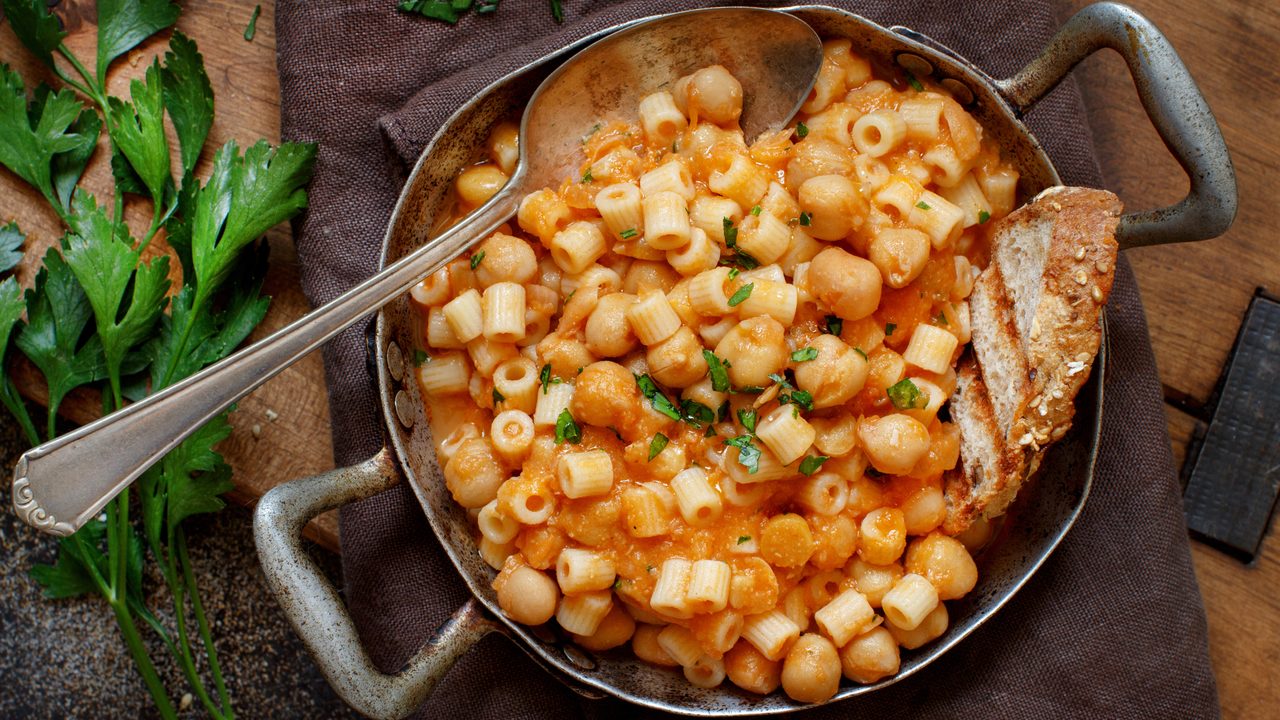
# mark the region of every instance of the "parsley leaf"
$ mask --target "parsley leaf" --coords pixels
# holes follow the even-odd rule
[[[683,399],[680,404],[682,420],[696,428],[700,428],[714,422],[716,417],[716,412],[703,403],[688,399]]]
[[[590,167],[583,173],[580,182],[581,184],[585,184],[593,182],[594,178]]]
[[[738,289],[729,299],[728,304],[731,307],[735,307],[743,302],[750,297],[755,283],[747,283]]]
[[[740,273],[740,268],[734,267],[730,269],[728,275],[728,279],[732,280],[737,278]]]
[[[757,424],[757,411],[753,409],[749,410],[745,409],[739,409],[737,413],[739,421],[746,430],[750,433],[755,433]]]
[[[582,437],[581,430],[568,409],[561,412],[557,419],[555,430],[555,441],[557,445],[562,444],[567,441],[572,444],[580,444]]]
[[[160,66],[156,60],[147,70],[143,81],[133,80],[130,85],[132,104],[128,104],[115,97],[108,98],[109,111],[107,117],[112,140],[128,161],[148,191],[153,202],[158,206],[162,204],[167,187],[171,185],[169,148],[165,136],[163,95]]]
[[[653,409],[673,420],[682,420],[682,415],[676,407],[657,386],[649,374],[635,376],[637,384],[644,396],[649,399]]]
[[[800,463],[799,469],[802,474],[807,476],[811,476],[819,470],[830,457],[818,455],[820,456],[806,456]]]
[[[169,288],[167,256],[161,256],[148,263],[140,263],[140,250],[133,247],[127,226],[108,217],[104,208],[98,208],[94,197],[83,192],[76,194],[73,232],[68,235],[63,257],[84,291],[96,318],[97,337],[101,340],[108,377],[118,403],[120,398],[121,366],[127,353],[148,340],[166,304],[166,294]]]
[[[100,83],[105,82],[107,67],[118,57],[139,44],[148,37],[174,24],[179,16],[180,8],[167,0],[101,0],[97,3],[98,21],[97,76]]]
[[[629,228],[624,230],[619,233],[619,237],[622,239],[630,239],[634,238],[639,234],[635,228]]]
[[[563,380],[552,376],[551,364],[547,363],[541,369],[539,375],[539,381],[542,387],[542,394],[547,394],[549,385],[564,383]]]
[[[669,442],[669,438],[661,433],[656,433],[652,439],[648,451],[648,457],[647,461],[651,461],[666,448]]]
[[[550,6],[553,18],[558,23],[562,23],[564,18],[563,10],[561,0],[550,0]]]
[[[914,75],[907,71],[906,76],[908,83],[916,92],[924,92],[924,87]]]
[[[723,217],[722,222],[723,234],[727,247],[732,248],[736,247],[736,241],[738,232],[737,228],[729,217]]]
[[[214,115],[214,100],[212,88],[196,43],[176,29],[170,40],[170,50],[166,53],[161,73],[164,103],[179,140],[181,164],[184,174],[190,174],[199,158],[212,124]]]
[[[735,447],[739,449],[738,461],[741,465],[747,468],[749,474],[755,474],[759,468],[758,466],[761,454],[760,450],[751,442],[752,436],[748,435],[743,435],[725,440],[725,445]]]
[[[886,394],[896,409],[905,410],[921,407],[928,402],[920,390],[909,378],[905,378],[886,389]]]
[[[896,323],[888,322],[885,326],[885,332],[886,336],[892,336],[897,327]]]
[[[25,237],[21,232],[16,222],[11,222],[5,226],[0,226],[0,271],[6,271],[11,269],[24,257],[21,248],[25,242]],[[0,329],[5,329],[1,322]]]
[[[506,398],[495,388],[491,390],[492,392],[493,407],[496,409]]]
[[[737,538],[737,544],[741,545],[751,541],[753,536],[747,535],[742,535]]]
[[[916,207],[923,210],[932,210],[931,206],[923,200],[918,201],[915,206]]]
[[[470,261],[470,269],[475,270],[484,259],[486,254],[485,251],[481,251],[471,256]]]
[[[811,213],[802,211],[799,216],[799,224],[802,226],[810,226],[812,217]]]
[[[989,212],[985,210],[981,210],[978,214],[978,220],[979,224],[984,224],[989,221],[991,216]]]
[[[62,29],[60,21],[50,12],[47,0],[3,0],[3,12],[15,34],[25,47],[50,68],[55,67],[52,54],[58,47],[67,34]]]
[[[72,90],[37,93],[38,100],[29,111],[22,79],[6,65],[0,63],[0,163],[40,191],[54,208],[64,207],[57,200],[54,192],[51,164],[56,154],[82,149],[82,137],[68,130],[81,114],[83,107]]]
[[[793,389],[793,385],[789,381],[787,377],[783,374],[775,373],[768,374],[768,379],[781,386],[781,389],[788,390]]]
[[[838,336],[842,333],[843,327],[843,319],[835,315],[827,315],[825,318],[825,325],[827,333]]]
[[[854,347],[854,351],[860,355],[864,360],[869,360],[867,353],[860,348]]]
[[[751,209],[750,214],[754,216],[758,216],[762,213],[762,208],[760,205],[756,205]]]
[[[55,564],[35,564],[30,571],[32,577],[43,589],[43,596],[50,599],[64,599],[99,592],[99,585],[94,576],[103,577],[108,573],[106,558],[99,549],[106,535],[106,523],[95,518],[88,522],[72,537],[60,538],[58,542],[58,555]]]
[[[802,122],[798,122],[796,128],[796,134],[800,139],[804,139],[809,133],[809,129],[806,124]]]
[[[726,367],[722,360],[711,351],[707,349],[703,349],[702,354],[708,365],[713,390],[717,392],[727,392],[731,386]]]
[[[416,366],[421,366],[430,360],[430,356],[427,352],[421,349],[415,349],[413,356],[413,364]]]
[[[0,280],[0,366],[5,360],[14,328],[19,326],[25,307],[22,288],[13,276]],[[8,374],[1,374],[0,379],[0,400],[17,419],[31,445],[39,445],[40,437],[32,423],[25,404]],[[16,232],[16,225],[12,224],[8,226]]]
[[[254,9],[243,34],[244,40],[251,42],[254,38],[256,31],[256,24],[261,12],[261,6],[259,3]]]
[[[802,349],[792,352],[790,357],[793,362],[804,362],[811,361],[817,358],[820,352],[815,348],[811,347],[807,347]]]
[[[54,155],[52,159],[51,174],[54,189],[63,209],[69,210],[75,189],[96,148],[103,123],[99,115],[92,108],[85,108],[68,129],[79,138],[78,143],[69,150]]]
[[[789,394],[779,394],[779,402],[781,405],[792,404],[807,411],[813,410],[813,398],[810,392],[802,390],[795,390]]]
[[[466,2],[461,8],[455,7],[455,3],[445,0],[402,0],[398,5],[398,9],[407,12],[415,12],[429,18],[443,21],[454,25],[463,13],[470,8],[470,1]]]

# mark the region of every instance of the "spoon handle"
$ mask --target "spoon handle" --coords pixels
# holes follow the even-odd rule
[[[347,327],[404,292],[427,275],[440,268],[474,240],[491,232],[514,213],[516,193],[510,183],[497,196],[453,227],[335,299],[262,340],[181,381],[123,409],[24,453],[14,469],[13,500],[18,514],[32,527],[64,537],[78,529],[137,477],[206,422]]]

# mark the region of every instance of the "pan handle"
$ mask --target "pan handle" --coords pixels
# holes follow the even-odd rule
[[[1144,109],[1165,144],[1189,176],[1189,194],[1175,206],[1124,214],[1116,234],[1122,248],[1209,239],[1227,231],[1237,212],[1237,193],[1234,169],[1220,129],[1201,92],[1169,41],[1149,20],[1131,8],[1118,3],[1104,2],[1088,6],[1069,19],[1036,58],[1014,76],[996,84],[1014,108],[1023,112],[1054,88],[1077,63],[1101,48],[1111,48],[1124,56]]]
[[[334,690],[357,711],[372,718],[392,720],[405,717],[420,705],[457,660],[484,636],[498,629],[496,623],[485,616],[474,597],[455,612],[397,675],[387,675],[378,670],[360,641],[351,618],[337,592],[302,547],[302,529],[310,519],[327,510],[377,494],[399,483],[400,475],[387,448],[363,463],[276,486],[261,499],[254,514],[254,536],[266,580],[298,635],[303,639],[320,669]]]

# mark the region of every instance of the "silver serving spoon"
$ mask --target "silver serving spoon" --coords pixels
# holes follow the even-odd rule
[[[744,111],[740,122],[749,141],[764,131],[785,126],[809,94],[822,60],[821,42],[810,26],[788,14],[766,9],[724,8],[689,11],[640,22],[607,36],[574,55],[542,82],[526,107],[521,123],[518,167],[506,185],[482,207],[439,236],[322,307],[205,370],[132,405],[25,453],[15,467],[13,498],[15,509],[29,525],[57,535],[70,535],[158,459],[224,409],[367,314],[400,295],[513,216],[521,197],[536,189],[556,185],[582,162],[581,140],[599,119],[631,115],[638,100],[696,69],[718,63],[728,68],[744,87]]]

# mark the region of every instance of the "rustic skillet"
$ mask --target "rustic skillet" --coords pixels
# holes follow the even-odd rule
[[[494,573],[477,555],[467,514],[448,496],[435,458],[422,398],[405,359],[415,345],[415,313],[404,298],[385,306],[377,318],[374,347],[376,373],[388,445],[366,463],[279,486],[264,497],[255,514],[255,537],[268,582],[333,687],[353,708],[376,718],[399,718],[417,708],[459,656],[489,632],[503,632],[571,688],[591,697],[607,694],[657,710],[700,716],[764,715],[803,708],[780,693],[761,698],[731,688],[698,689],[676,674],[622,654],[591,655],[548,631],[510,623],[499,613],[490,582]],[[1018,118],[1054,87],[1076,63],[1100,48],[1111,47],[1125,58],[1148,116],[1190,178],[1189,196],[1171,208],[1125,215],[1119,230],[1122,247],[1204,239],[1223,233],[1235,216],[1235,177],[1220,131],[1197,87],[1169,43],[1149,21],[1125,6],[1103,2],[1086,8],[1066,23],[1040,56],[1012,78],[996,81],[933,40],[905,28],[884,28],[855,15],[822,6],[789,8],[825,37],[852,37],[856,48],[878,60],[939,81],[973,112],[1022,173],[1019,192],[1024,199],[1061,180],[1040,145]],[[301,548],[301,529],[318,513],[379,493],[407,478],[442,546],[474,595],[395,676],[378,671],[365,650],[337,593]],[[981,579],[975,591],[951,607],[952,626],[940,641],[904,656],[900,674],[873,686],[844,685],[830,703],[869,693],[915,673],[964,638],[1002,606],[1046,559],[1076,519],[1088,494],[1098,446],[1106,352],[1105,329],[1097,371],[1078,399],[1075,428],[1049,453],[1037,480],[1022,491],[1000,540],[980,557]],[[612,28],[536,62],[496,82],[458,111],[423,153],[403,191],[384,242],[382,260],[385,265],[423,242],[454,175],[474,158],[494,121],[508,116],[567,55],[617,28]]]

